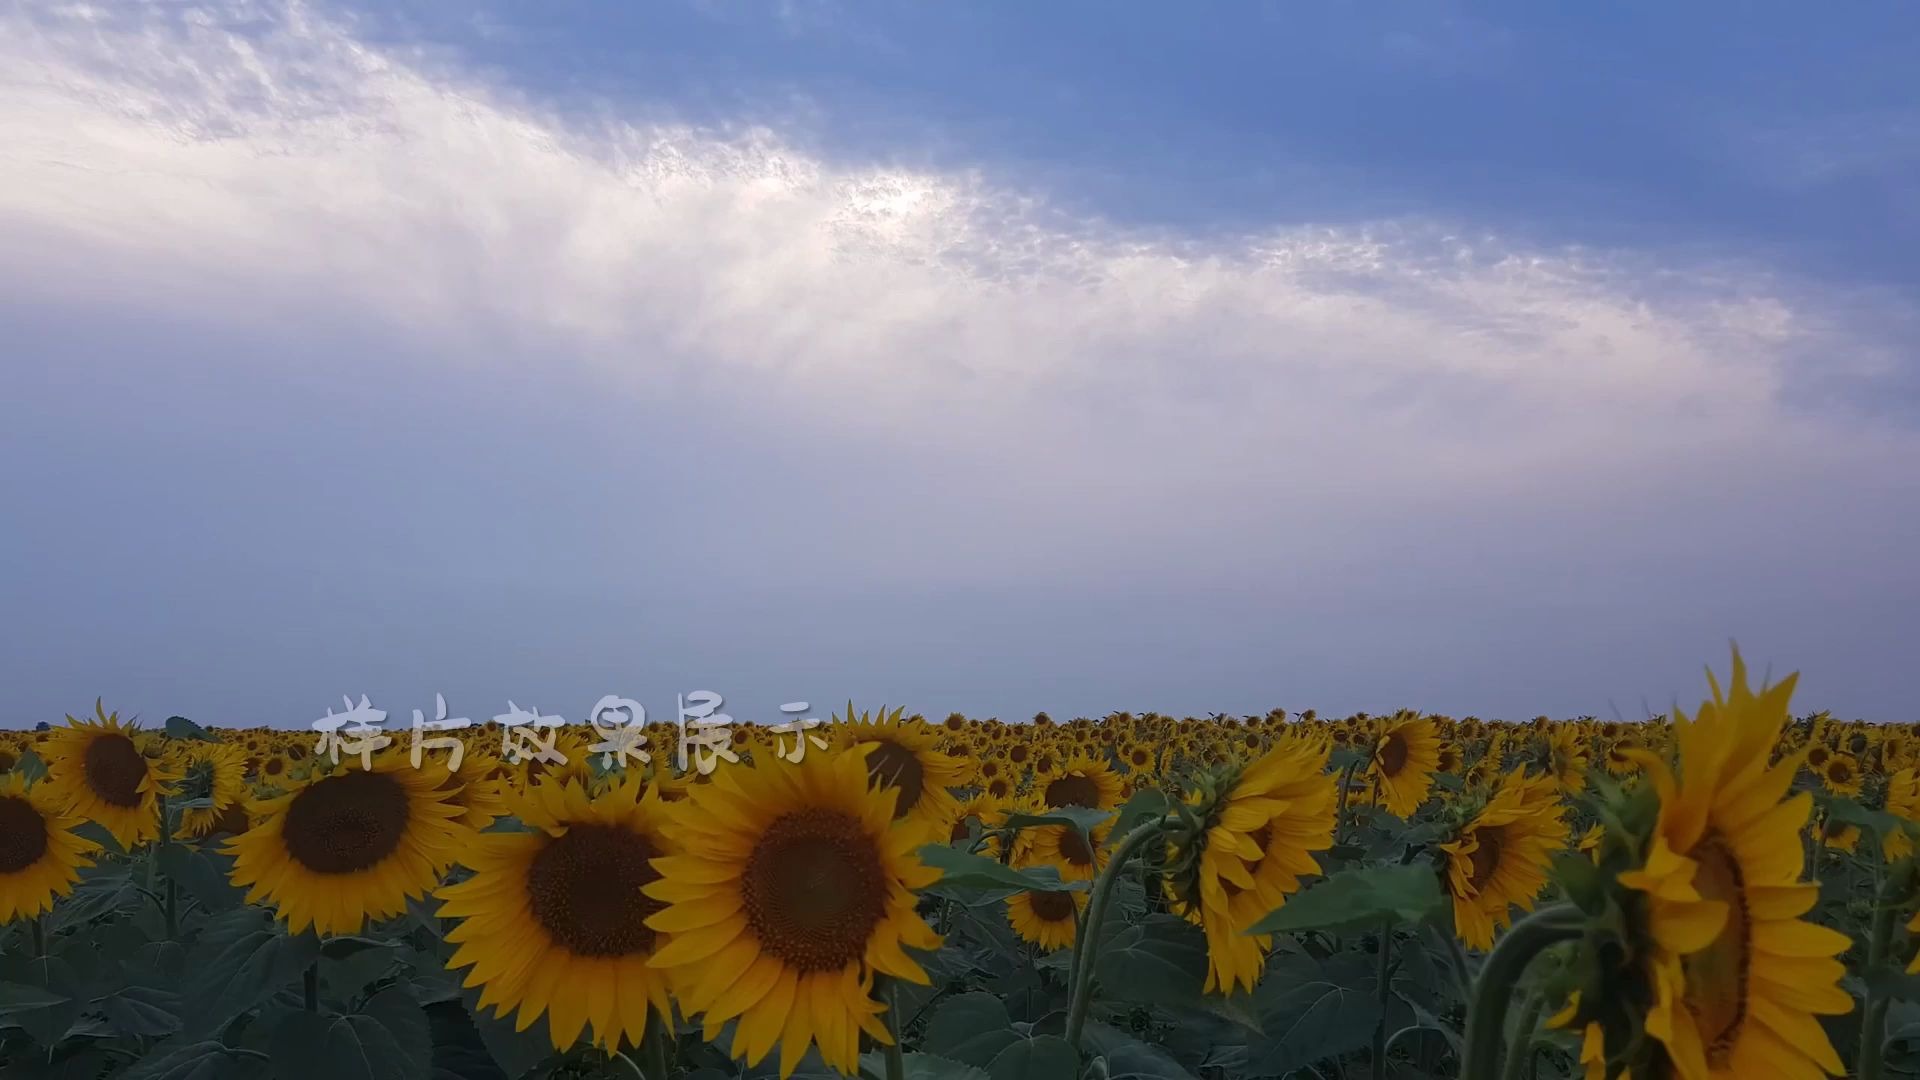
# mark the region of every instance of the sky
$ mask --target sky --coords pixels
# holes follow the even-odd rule
[[[774,721],[786,701],[998,716],[1422,709],[1461,717],[1638,716],[1699,702],[1735,640],[1757,672],[1801,672],[1797,708],[1911,722],[1920,611],[1920,9],[1901,4],[1743,6],[1287,3],[1218,5],[729,3],[44,3],[0,4],[0,724],[24,726],[105,705],[144,719],[303,726],[362,693],[401,722],[443,693],[454,713],[484,719],[514,702],[576,719],[609,693],[670,719],[680,693],[719,691],[737,719]]]

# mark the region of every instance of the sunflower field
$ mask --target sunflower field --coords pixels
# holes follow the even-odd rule
[[[209,730],[180,717],[143,729],[105,709],[37,732],[0,732],[0,1077],[143,1080],[598,1077],[643,1080],[860,1077],[876,1080],[1221,1080],[1231,1078],[1920,1077],[1920,964],[1914,957],[1920,746],[1914,725],[1871,725],[1791,712],[1794,678],[1754,688],[1737,654],[1697,708],[1643,721],[1495,722],[1421,714],[1175,718],[1153,714],[1014,723],[847,710],[817,727],[711,729],[690,760],[679,725],[636,725],[617,747],[588,728],[556,727],[530,751],[512,727],[348,741],[271,728]]]

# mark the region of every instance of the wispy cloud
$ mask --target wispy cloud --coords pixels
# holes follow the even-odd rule
[[[744,422],[894,460],[913,477],[866,510],[916,539],[853,555],[820,541],[819,561],[879,582],[1098,581],[1118,574],[1247,583],[1339,608],[1326,582],[1405,582],[1379,562],[1413,547],[1425,581],[1451,576],[1512,600],[1527,587],[1478,561],[1490,549],[1548,581],[1628,555],[1682,576],[1772,520],[1782,488],[1830,510],[1865,500],[1896,456],[1920,460],[1916,433],[1833,400],[1814,407],[1789,398],[1811,357],[1881,353],[1900,310],[1739,262],[1674,264],[1631,252],[1534,250],[1455,221],[1332,222],[1206,242],[1062,216],[1015,175],[933,173],[816,157],[776,132],[617,125],[587,128],[492,87],[368,47],[343,23],[308,6],[240,3],[212,6],[69,6],[0,15],[0,284],[15,295],[257,332],[287,318],[358,322],[477,381],[566,373],[639,401],[716,403]],[[205,367],[274,364],[273,357],[207,355]],[[1569,548],[1603,529],[1614,556]],[[375,363],[343,355],[342,372]],[[1667,532],[1684,513],[1692,534]]]

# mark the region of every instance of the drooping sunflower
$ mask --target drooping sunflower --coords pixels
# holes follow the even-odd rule
[[[841,746],[863,755],[871,781],[899,791],[895,814],[898,819],[911,819],[932,829],[950,820],[957,803],[949,789],[961,783],[969,770],[965,762],[938,750],[939,735],[920,721],[902,718],[903,709],[855,714],[851,702],[847,706],[847,721],[834,727]]]
[[[1454,839],[1439,846],[1447,855],[1446,887],[1452,898],[1457,933],[1466,945],[1483,950],[1491,948],[1496,929],[1511,925],[1511,908],[1516,905],[1529,912],[1548,879],[1548,871],[1554,855],[1563,850],[1566,830],[1553,776],[1529,777],[1518,767],[1504,777],[1484,806],[1463,824]]]
[[[0,927],[22,917],[31,919],[51,909],[56,898],[68,895],[79,879],[79,869],[93,865],[91,854],[99,849],[97,844],[70,831],[84,822],[61,811],[48,783],[36,784],[30,791],[21,775],[0,776]]]
[[[1202,928],[1208,944],[1207,992],[1232,993],[1236,987],[1252,988],[1260,977],[1271,937],[1246,935],[1247,928],[1284,903],[1286,896],[1298,890],[1301,876],[1320,872],[1313,853],[1331,848],[1335,821],[1335,778],[1323,771],[1330,750],[1325,744],[1286,738],[1249,765],[1204,778],[1192,802],[1199,832],[1172,838],[1167,853],[1173,910]]]
[[[1380,788],[1383,804],[1389,813],[1402,818],[1412,815],[1426,799],[1433,782],[1432,777],[1439,764],[1440,740],[1432,719],[1404,714],[1389,722],[1376,741],[1368,775]]]
[[[137,729],[121,723],[117,713],[108,714],[96,701],[96,719],[78,720],[68,715],[67,725],[51,732],[46,743],[48,796],[68,814],[99,823],[126,850],[160,837],[158,798],[173,778],[163,761],[148,757],[136,741]]]
[[[405,911],[408,899],[423,897],[436,885],[439,869],[451,863],[467,831],[457,823],[461,810],[442,799],[433,773],[412,768],[405,755],[376,758],[372,770],[352,764],[319,774],[292,793],[256,805],[263,820],[245,833],[226,842],[224,850],[235,857],[231,878],[236,886],[248,887],[247,902],[272,904],[295,934],[312,925],[318,933],[357,933],[368,919],[387,918]]]
[[[245,750],[233,744],[192,741],[179,753],[175,768],[180,778],[173,797],[192,804],[181,810],[175,833],[177,839],[199,838],[218,831],[236,835],[246,832],[249,824],[245,806],[248,791],[244,776]]]
[[[1730,1080],[1747,1076],[1841,1074],[1842,1066],[1816,1016],[1850,1012],[1854,999],[1838,985],[1846,970],[1836,957],[1851,945],[1846,935],[1799,918],[1817,902],[1818,886],[1799,882],[1804,859],[1799,838],[1812,806],[1809,792],[1784,798],[1800,765],[1797,754],[1770,766],[1771,753],[1786,722],[1795,675],[1756,694],[1747,686],[1745,665],[1736,650],[1728,692],[1712,680],[1713,700],[1702,704],[1693,722],[1675,709],[1678,775],[1658,756],[1644,759],[1661,803],[1653,837],[1642,868],[1619,875],[1621,885],[1646,893],[1654,1003],[1645,1018],[1645,1030],[1660,1042],[1680,1080]]]
[[[502,1016],[517,1010],[517,1028],[524,1031],[546,1013],[550,1040],[557,1049],[570,1048],[590,1024],[594,1043],[608,1049],[641,1044],[650,1011],[671,1016],[666,975],[648,965],[666,936],[646,924],[665,905],[642,891],[661,877],[652,860],[674,853],[667,805],[637,777],[592,799],[577,781],[545,780],[513,799],[513,811],[536,831],[490,833],[472,838],[458,857],[475,875],[440,889],[440,916],[463,919],[446,937],[459,945],[447,967],[470,968],[464,985],[484,987],[479,1003]]]
[[[650,961],[674,977],[675,995],[688,1014],[703,1014],[707,1039],[715,1040],[726,1021],[738,1018],[730,1053],[755,1065],[779,1042],[781,1078],[790,1076],[811,1043],[828,1065],[850,1074],[858,1069],[860,1031],[883,1043],[893,1042],[872,994],[875,976],[888,975],[925,985],[929,977],[903,949],[935,949],[942,941],[917,913],[914,891],[939,879],[914,853],[933,836],[925,824],[894,818],[899,788],[870,785],[868,751],[864,739],[850,751],[807,755],[802,763],[720,770],[711,783],[694,787],[680,820],[682,854],[655,860],[662,877],[642,891],[669,906],[648,919],[648,926],[675,935]]]
[[[1034,892],[1015,893],[1006,903],[1009,921],[1017,937],[1049,952],[1075,945],[1077,918],[1087,905],[1089,895],[1083,891],[1070,892],[1062,891]]]

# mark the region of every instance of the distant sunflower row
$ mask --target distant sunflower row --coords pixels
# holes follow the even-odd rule
[[[625,764],[591,752],[587,731],[561,729],[558,761],[507,762],[500,730],[487,724],[460,733],[461,751],[414,764],[404,735],[363,761],[317,754],[314,733],[257,728],[219,731],[215,740],[173,739],[126,724],[103,708],[46,732],[0,732],[0,921],[37,917],[70,892],[84,867],[155,842],[207,844],[232,857],[231,879],[296,933],[353,934],[433,897],[458,949],[449,965],[523,1030],[545,1016],[554,1045],[636,1046],[671,1011],[702,1018],[709,1041],[731,1028],[731,1054],[756,1064],[778,1048],[783,1077],[814,1047],[827,1063],[852,1074],[863,1042],[892,1043],[879,978],[926,983],[923,955],[942,946],[918,895],[941,876],[920,855],[929,843],[956,846],[1018,869],[1047,868],[1063,883],[1094,881],[1112,862],[1136,855],[1155,869],[1153,902],[1205,932],[1211,992],[1249,990],[1262,978],[1273,937],[1250,931],[1316,875],[1352,817],[1367,812],[1432,826],[1435,870],[1463,945],[1484,951],[1546,892],[1555,857],[1579,851],[1627,894],[1648,943],[1637,970],[1650,1009],[1624,1020],[1603,986],[1575,999],[1559,1022],[1585,1034],[1588,1066],[1609,1062],[1651,1034],[1683,1077],[1729,1075],[1771,1053],[1837,1074],[1838,1061],[1811,1016],[1853,1007],[1838,981],[1845,936],[1807,922],[1804,844],[1856,850],[1857,824],[1815,820],[1805,789],[1822,789],[1907,820],[1920,814],[1920,736],[1913,725],[1873,725],[1786,714],[1791,682],[1754,694],[1736,657],[1735,680],[1692,718],[1499,722],[1411,713],[1187,718],[1122,713],[1058,723],[1043,713],[1024,723],[847,711],[821,730],[829,745],[789,761],[769,728],[738,724],[729,735],[736,759],[707,773],[673,768],[674,724],[649,726],[650,762]],[[1006,925],[1040,951],[1075,945],[1089,900],[1088,890],[1032,889],[1006,898]],[[1069,809],[1115,812],[1141,792],[1165,793],[1167,812],[1122,838],[1111,816],[1084,829],[1057,820],[1017,827],[1014,821]],[[1590,789],[1653,806],[1640,828],[1595,811]],[[1882,858],[1905,858],[1912,844],[1901,832],[1882,836]]]

